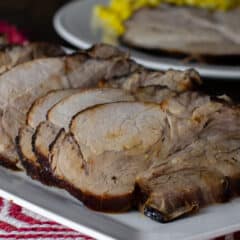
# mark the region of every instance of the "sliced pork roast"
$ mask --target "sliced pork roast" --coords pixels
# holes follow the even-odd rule
[[[171,154],[161,163],[155,164],[145,173],[138,176],[137,183],[145,200],[141,204],[141,208],[147,216],[160,221],[169,221],[183,215],[188,214],[197,209],[210,203],[226,201],[232,195],[239,194],[240,168],[240,125],[239,120],[240,114],[240,110],[225,106],[219,105],[216,110],[208,115],[208,119],[204,127],[193,142],[185,148]],[[209,109],[203,107],[201,111],[205,111]],[[202,117],[201,113],[197,118]]]
[[[1,145],[0,154],[2,159],[1,163],[9,167],[17,169],[18,159],[14,145],[15,139],[21,126],[26,122],[26,114],[34,100],[52,90],[83,87],[94,86],[98,83],[100,79],[107,79],[125,75],[135,71],[140,67],[132,61],[127,58],[123,53],[112,47],[103,45],[99,45],[86,52],[79,53],[73,56],[69,56],[60,58],[52,58],[40,59],[19,65],[4,74],[0,76],[1,112],[1,124],[0,128],[1,136]],[[107,57],[103,56],[101,60],[102,48],[106,51],[109,49],[110,53],[106,53]],[[97,68],[98,72],[93,73]]]
[[[64,181],[72,187],[67,187],[72,194],[77,195],[88,206],[97,210],[112,211],[120,211],[128,209],[133,204],[134,188],[137,175],[148,168],[156,161],[160,161],[168,155],[169,151],[176,151],[181,147],[190,144],[204,125],[206,118],[203,118],[201,122],[197,122],[185,119],[184,114],[189,117],[202,105],[208,104],[209,98],[195,96],[196,100],[194,101],[194,93],[182,97],[177,101],[169,99],[169,114],[166,109],[167,103],[162,105],[150,103],[113,103],[92,108],[77,115],[74,118],[71,125],[71,134],[65,134],[63,130],[52,146],[50,156],[50,168],[54,175],[60,182]],[[186,102],[186,99],[193,99],[192,103]]]
[[[56,104],[63,99],[76,93],[81,91],[78,89],[66,89],[64,90],[58,90],[52,91],[48,93],[42,97],[38,98],[32,105],[27,115],[27,124],[33,128],[36,128],[42,121],[46,120],[46,116],[50,108]]]
[[[50,169],[60,185],[65,187],[70,193],[77,197],[92,209],[104,211],[123,211],[128,210],[137,205],[149,217],[157,221],[166,222],[196,211],[200,208],[213,203],[227,201],[231,196],[239,193],[240,168],[239,145],[240,127],[239,122],[240,112],[238,108],[231,107],[226,103],[211,100],[209,97],[201,96],[196,93],[185,93],[177,97],[168,99],[161,104],[133,102],[125,102],[106,104],[91,108],[76,115],[72,120],[69,133],[62,130],[52,146],[50,152]]]
[[[92,209],[109,212],[122,212],[138,207],[144,214],[154,220],[166,222],[196,211],[202,207],[213,203],[226,201],[232,196],[240,193],[239,186],[240,175],[239,141],[240,125],[239,120],[240,112],[238,107],[233,107],[227,102],[215,100],[196,92],[187,91],[202,83],[198,74],[192,70],[181,72],[172,70],[165,73],[148,71],[129,60],[127,56],[108,46],[102,45],[73,56],[38,60],[20,65],[0,76],[1,112],[1,123],[0,128],[2,132],[1,146],[2,164],[16,167],[18,162],[12,156],[17,155],[13,141],[18,134],[18,150],[21,160],[29,175],[48,184],[53,184],[64,188]],[[18,74],[18,81],[12,79],[16,70]],[[35,76],[35,83],[28,80],[31,75]],[[33,74],[40,65],[37,77]],[[53,60],[56,65],[53,69],[50,65]],[[17,87],[8,86],[6,80]],[[65,89],[78,87],[91,89]],[[26,74],[23,69],[33,69]],[[34,69],[31,65],[38,61]],[[48,60],[48,69],[44,64]],[[95,86],[108,87],[99,89]]]
[[[132,96],[120,89],[94,89],[92,90],[78,91],[78,93],[73,94],[73,90],[64,90],[65,96],[63,98],[63,91],[53,92],[37,100],[31,109],[28,115],[28,120],[29,124],[32,128],[31,137],[29,133],[30,131],[28,126],[27,126],[20,130],[18,141],[19,150],[23,165],[26,166],[27,173],[33,178],[38,179],[45,183],[50,184],[50,173],[48,178],[45,170],[44,159],[48,158],[48,150],[49,146],[55,139],[62,127],[67,129],[72,117],[78,112],[93,105],[118,101],[131,101],[135,99]],[[54,125],[49,121],[42,121],[46,120],[47,113],[52,106],[58,113],[58,124]],[[63,100],[55,105],[57,96],[59,100],[60,94]],[[71,91],[70,96],[66,98],[66,91]],[[60,107],[60,104],[64,104],[65,107],[67,102],[68,104],[67,108]],[[26,139],[29,139],[30,147],[26,145]],[[37,161],[37,157],[42,164],[42,169]],[[38,156],[36,156],[32,149],[32,143],[34,149]],[[42,117],[41,121],[38,121],[39,117],[38,116]],[[66,110],[60,113],[61,109]],[[56,118],[57,114],[52,115]],[[38,103],[45,103],[41,105]],[[35,155],[34,158],[31,156]]]
[[[150,178],[146,180],[138,180],[141,203],[140,204],[140,210],[147,216],[154,220],[161,222],[168,222],[183,216],[197,211],[201,207],[211,204],[226,201],[229,197],[229,183],[228,178],[216,170],[209,168],[202,168],[198,166],[197,168],[193,168],[189,167],[180,169],[177,171],[169,171],[168,173],[159,175],[154,175]]]
[[[240,8],[227,11],[213,11],[201,8],[185,7],[161,4],[158,8],[145,8],[138,11],[126,23],[126,31],[122,38],[124,42],[132,46],[144,49],[152,50],[156,50],[195,55],[211,55],[213,56],[240,55],[240,31],[238,23],[240,22]]]
[[[20,45],[2,45],[0,48],[0,74],[4,73],[6,71],[19,64],[30,61],[34,59],[42,58],[47,57],[53,57],[62,56],[65,54],[63,50],[60,46],[54,44],[46,43],[28,43],[30,44]]]
[[[28,125],[21,127],[18,136],[16,140],[17,145],[17,149],[19,153],[21,162],[28,174],[34,178],[39,171],[39,167],[37,163],[36,165],[31,165],[32,162],[36,162],[37,159],[32,149],[32,137],[34,133],[35,128],[38,124],[46,119],[46,115],[49,109],[55,104],[62,99],[68,96],[80,91],[79,89],[68,89],[64,90],[58,90],[52,91],[41,97],[34,102],[31,107],[27,115],[27,121]]]
[[[73,116],[80,111],[98,104],[108,103],[116,101],[136,100],[147,102],[161,102],[166,98],[172,96],[176,96],[177,93],[192,88],[201,82],[199,76],[195,71],[191,70],[185,72],[173,71],[171,70],[165,73],[157,72],[148,73],[141,70],[141,72],[131,74],[127,76],[116,78],[112,81],[109,81],[101,86],[115,87],[119,87],[124,89],[131,93],[131,97],[125,93],[124,93],[119,90],[110,89],[94,90],[79,93],[64,99],[54,106],[48,113],[48,122],[44,122],[39,125],[34,135],[33,142],[33,147],[38,156],[39,163],[45,171],[47,171],[49,162],[48,161],[49,148],[51,144],[57,136],[61,128],[68,130],[69,124]],[[127,84],[133,81],[136,84]],[[169,82],[165,81],[168,77]],[[166,86],[172,87],[170,89]]]
[[[20,65],[0,76],[0,90],[1,98],[0,102],[1,108],[1,136],[0,140],[1,148],[1,158],[6,160],[1,162],[1,164],[5,164],[13,168],[17,168],[18,158],[14,149],[14,141],[18,133],[18,129],[26,122],[26,114],[33,101],[39,96],[51,90],[58,89],[69,88],[70,86],[68,80],[64,74],[65,70],[64,60],[56,58],[51,58],[49,59],[41,59]]]
[[[32,137],[34,133],[34,129],[29,126],[25,126],[20,128],[18,136],[16,140],[18,154],[22,165],[26,171],[26,173],[32,177],[34,179],[39,179],[38,175],[39,177],[40,166],[37,162],[37,158],[32,148]]]
[[[144,169],[147,169],[150,165],[150,161],[146,154],[150,147],[157,148],[161,137],[161,132],[159,128],[164,121],[164,116],[160,110],[160,106],[156,104],[132,103],[113,103],[92,108],[75,117],[72,123],[71,132],[75,134],[73,138],[71,134],[60,134],[52,148],[50,156],[51,169],[55,177],[61,182],[66,182],[66,186],[71,185],[68,189],[82,200],[87,206],[97,210],[112,211],[124,211],[130,209],[133,202],[133,194],[136,175]],[[62,144],[64,151],[59,148]],[[145,131],[141,131],[142,127]]]

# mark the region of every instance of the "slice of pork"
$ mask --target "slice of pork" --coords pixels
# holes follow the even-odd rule
[[[33,147],[38,157],[39,163],[44,168],[46,164],[48,164],[49,147],[56,138],[62,128],[68,130],[72,117],[79,112],[93,106],[105,103],[109,103],[123,101],[133,101],[135,98],[123,90],[119,89],[112,89],[108,88],[106,89],[96,89],[86,90],[72,95],[64,99],[54,106],[48,113],[48,121],[41,123],[37,128],[33,138]]]
[[[120,76],[130,74],[138,69],[138,65],[126,57],[121,53],[119,57],[117,54],[118,50],[113,51],[113,47],[103,45],[99,45],[85,52],[81,52],[72,56],[68,56],[60,58],[52,58],[40,59],[19,65],[4,74],[0,76],[0,90],[1,98],[0,102],[1,120],[1,138],[0,143],[1,145],[0,154],[5,163],[8,158],[12,165],[16,165],[18,161],[17,155],[14,149],[14,144],[19,128],[26,122],[26,114],[32,103],[38,98],[50,91],[53,90],[94,86],[101,80]],[[102,48],[106,51],[109,49],[110,53],[106,52],[107,60],[104,56],[101,60]],[[96,55],[95,60],[91,55]],[[97,54],[99,50],[101,54]],[[114,57],[111,58],[112,53]]]
[[[73,120],[71,126],[71,132],[74,136],[62,133],[56,140],[51,149],[50,154],[50,168],[55,178],[64,183],[67,190],[84,202],[87,206],[96,210],[111,211],[122,211],[129,210],[133,204],[135,179],[138,173],[143,171],[149,167],[151,163],[151,158],[157,155],[155,149],[160,149],[164,129],[165,115],[158,104],[142,103],[113,103],[92,108],[77,115]]]
[[[22,45],[3,45],[0,49],[0,74],[1,74],[6,71],[19,64],[30,61],[34,59],[42,58],[47,57],[53,57],[62,56],[65,54],[63,50],[60,46],[54,44],[46,43],[28,43],[30,44]]]
[[[52,145],[50,152],[49,168],[55,177],[68,191],[81,200],[89,207],[97,210],[108,211],[122,211],[131,208],[135,203],[135,183],[140,182],[141,175],[162,164],[172,154],[185,148],[197,140],[211,119],[220,112],[225,104],[213,101],[208,97],[202,96],[196,93],[185,93],[175,98],[171,98],[160,104],[134,102],[116,103],[106,104],[91,108],[76,115],[72,121],[69,133],[61,132]],[[229,187],[227,180],[221,172],[211,173],[212,169],[204,169],[204,165],[202,170],[198,168],[198,172],[202,172],[207,176],[202,179],[193,171],[189,172],[193,180],[189,179],[189,187],[192,181],[200,180],[201,186],[206,183],[207,189],[200,189],[205,198],[204,204],[209,204],[223,200]],[[183,172],[179,179],[184,178],[188,173]],[[188,207],[189,212],[198,209],[193,207]],[[166,214],[164,221],[172,220]],[[146,199],[146,193],[143,188],[144,196],[141,200]],[[178,212],[177,216],[173,211],[173,216],[177,217],[182,215]],[[207,177],[212,178],[207,186]],[[211,191],[215,188],[216,194]],[[186,209],[182,214],[187,213]]]
[[[36,128],[42,121],[46,120],[46,116],[50,108],[51,108],[60,101],[66,97],[73,95],[75,93],[81,91],[78,89],[68,89],[64,90],[58,90],[52,91],[42,97],[38,98],[32,105],[27,115],[27,125],[31,126],[32,128]]]
[[[130,101],[135,99],[132,95],[127,92],[121,89],[101,88],[103,89],[97,89],[84,90],[80,92],[65,98],[59,102],[48,111],[47,116],[47,120],[56,125],[67,130],[68,130],[69,124],[73,116],[79,112],[90,107],[101,104],[108,103],[114,101]]]
[[[188,119],[201,105],[209,102],[209,98],[195,96],[196,100],[184,107],[185,99],[191,99],[184,95],[179,101],[175,101],[175,104],[169,100],[168,108],[166,103],[162,105],[150,103],[117,103],[107,104],[89,109],[75,116],[72,121],[70,130],[71,134],[61,133],[61,137],[57,138],[50,151],[50,169],[53,173],[55,178],[66,182],[67,189],[72,193],[84,201],[87,206],[98,210],[109,211],[120,211],[128,209],[132,204],[135,182],[137,175],[151,166],[154,162],[159,161],[167,156],[170,151],[175,151],[180,147],[187,146],[195,137],[195,133],[200,131],[204,125],[206,120],[203,113],[202,119],[195,123],[195,120]],[[113,205],[116,201],[122,202],[122,205]],[[181,115],[181,111],[188,117]],[[191,92],[189,95],[194,96]],[[212,111],[216,111],[215,107]]]
[[[41,170],[39,164],[37,164],[37,158],[35,154],[32,149],[32,137],[38,124],[46,119],[46,115],[49,109],[62,99],[66,97],[79,91],[79,89],[67,89],[65,90],[58,90],[52,91],[48,93],[42,97],[38,98],[32,105],[27,115],[27,125],[22,127],[19,132],[17,140],[17,149],[19,153],[21,162],[25,169],[28,175],[30,175],[34,179],[39,179]],[[44,176],[45,183],[46,176]]]
[[[83,108],[93,104],[96,104],[104,102],[115,101],[134,100],[131,96],[122,90],[118,89],[103,89],[87,90],[69,89],[67,90],[63,90],[53,91],[36,100],[32,106],[28,114],[28,126],[22,127],[18,137],[18,146],[22,162],[28,175],[35,179],[36,178],[45,183],[49,183],[51,182],[46,180],[46,172],[42,171],[46,168],[42,165],[42,169],[37,161],[38,157],[39,162],[44,163],[44,156],[47,156],[48,152],[49,144],[54,141],[62,126],[63,127],[67,128],[68,124],[66,121],[66,113],[63,112],[58,116],[62,123],[55,125],[49,121],[45,121],[49,110],[63,100],[67,100],[72,103],[67,106],[68,114],[73,115]],[[25,139],[28,139],[30,137],[31,141],[27,141],[31,146],[25,145]],[[32,149],[32,142],[34,150],[37,152],[37,156],[36,156]],[[30,125],[32,134],[31,138],[29,133]],[[33,159],[32,155],[35,155],[34,160]],[[70,123],[71,118],[70,116],[69,121]],[[35,147],[35,141],[37,147]]]
[[[170,70],[165,73],[157,72],[153,73],[145,72],[141,70],[139,73],[133,73],[128,76],[121,77],[107,82],[103,86],[122,88],[132,94],[137,101],[161,103],[164,99],[175,96],[180,92],[185,90],[189,90],[195,86],[201,84],[201,81],[197,72],[190,70],[183,72]],[[49,111],[48,116],[48,120],[52,123],[68,130],[68,126],[71,119],[78,111],[80,111],[85,104],[89,107],[94,105],[91,103],[107,103],[103,100],[107,97],[98,95],[96,99],[92,99],[88,97],[88,93],[86,91],[86,99],[83,100],[84,95],[80,93],[72,96],[62,101]],[[56,135],[52,135],[52,137],[41,139],[40,138],[49,132],[49,124],[41,124],[38,129],[42,134],[36,134],[35,141],[39,141],[39,146],[36,150],[42,160],[47,162],[49,147],[53,139],[55,139]],[[101,94],[101,90],[95,90]],[[41,144],[45,144],[42,147]],[[134,82],[134,84],[130,83]]]
[[[216,112],[209,114],[207,123],[199,133],[197,139],[186,147],[176,152],[171,154],[161,163],[156,164],[147,171],[139,176],[137,180],[143,195],[145,195],[145,200],[141,208],[146,215],[158,221],[170,221],[176,218],[190,213],[194,210],[194,206],[198,208],[207,204],[227,200],[229,197],[240,193],[239,185],[240,177],[240,126],[239,122],[240,114],[240,109],[222,106]],[[197,179],[193,183],[192,176],[198,176],[210,185],[203,184],[201,180]],[[200,174],[198,169],[205,169],[212,174]],[[189,178],[189,173],[186,174],[186,169],[191,169],[191,173]],[[219,180],[215,179],[216,174],[220,176]]]
[[[69,82],[65,74],[65,65],[63,59],[59,58],[51,58],[47,59],[41,59],[19,65],[4,74],[0,76],[0,91],[1,97],[0,102],[1,120],[1,134],[0,143],[1,147],[0,152],[1,158],[7,158],[12,165],[17,165],[18,161],[17,155],[14,146],[14,142],[20,127],[24,125],[26,120],[26,114],[33,101],[38,97],[49,91],[57,89],[69,88],[70,86]],[[9,157],[13,154],[13,158]]]
[[[166,174],[152,175],[152,178],[137,180],[140,191],[140,197],[143,204],[141,204],[140,209],[146,216],[156,221],[163,222],[168,222],[197,211],[202,207],[211,204],[225,202],[229,197],[229,193],[230,187],[228,178],[219,172],[213,169],[197,167],[195,168],[188,167],[186,168],[182,168],[177,171],[170,171]]]
[[[37,163],[37,159],[35,154],[32,149],[32,136],[34,133],[34,129],[29,126],[25,126],[21,128],[20,128],[18,137],[17,137],[16,141],[18,153],[22,164],[28,174],[31,174],[31,177],[34,179],[39,179],[39,172],[40,168],[39,164],[35,164]]]
[[[237,23],[240,22],[240,8],[227,11],[211,11],[201,8],[184,7],[178,6],[161,4],[158,8],[145,8],[136,12],[133,17],[126,22],[126,31],[122,37],[124,42],[132,46],[144,49],[156,50],[196,55],[210,55],[214,56],[233,55],[240,55],[240,31]]]

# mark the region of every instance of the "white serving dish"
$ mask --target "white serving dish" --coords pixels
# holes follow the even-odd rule
[[[215,237],[224,235],[240,230],[240,198],[235,199],[228,203],[205,208],[195,215],[165,224],[158,223],[151,220],[139,213],[134,211],[123,214],[104,214],[95,212],[85,208],[81,203],[76,200],[63,190],[51,187],[44,186],[37,182],[32,180],[23,173],[14,172],[0,167],[0,196],[10,200],[45,217],[60,223],[78,231],[100,240],[120,239],[121,240],[157,240],[161,239],[166,240],[198,240],[211,239]]]

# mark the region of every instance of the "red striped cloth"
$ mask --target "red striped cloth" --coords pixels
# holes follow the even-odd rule
[[[27,240],[41,239],[42,240],[55,240],[53,239],[62,240],[94,240],[91,237],[84,235],[73,230],[56,223],[34,213],[11,202],[4,199],[0,198],[0,239],[18,240],[22,239]],[[227,236],[218,238],[216,240],[240,240],[240,231],[239,233],[231,234]]]
[[[52,221],[46,219],[11,202],[0,198],[0,239],[7,239],[11,240],[18,239],[26,239],[31,240],[35,239],[50,240],[56,239],[61,240],[59,239],[68,240],[94,240],[90,237],[77,232]]]

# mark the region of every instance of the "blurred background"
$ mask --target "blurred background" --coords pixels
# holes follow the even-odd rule
[[[5,21],[16,26],[24,33],[29,40],[34,41],[47,41],[59,43],[68,47],[72,47],[58,36],[54,30],[52,22],[52,19],[56,11],[63,5],[71,1],[69,0],[50,0],[46,1],[22,0],[0,0],[0,21]],[[220,81],[217,79],[208,81],[208,79],[204,79],[204,83],[202,87],[202,90],[210,94],[216,95],[227,94],[236,100],[240,100],[239,89],[239,82]]]
[[[44,1],[24,0],[0,0],[0,20],[4,20],[10,23],[15,25],[23,31],[27,36],[29,38],[34,41],[55,41],[62,42],[62,40],[58,37],[53,28],[52,23],[52,18],[57,9],[69,1],[67,0],[51,0],[47,1],[43,0]]]

